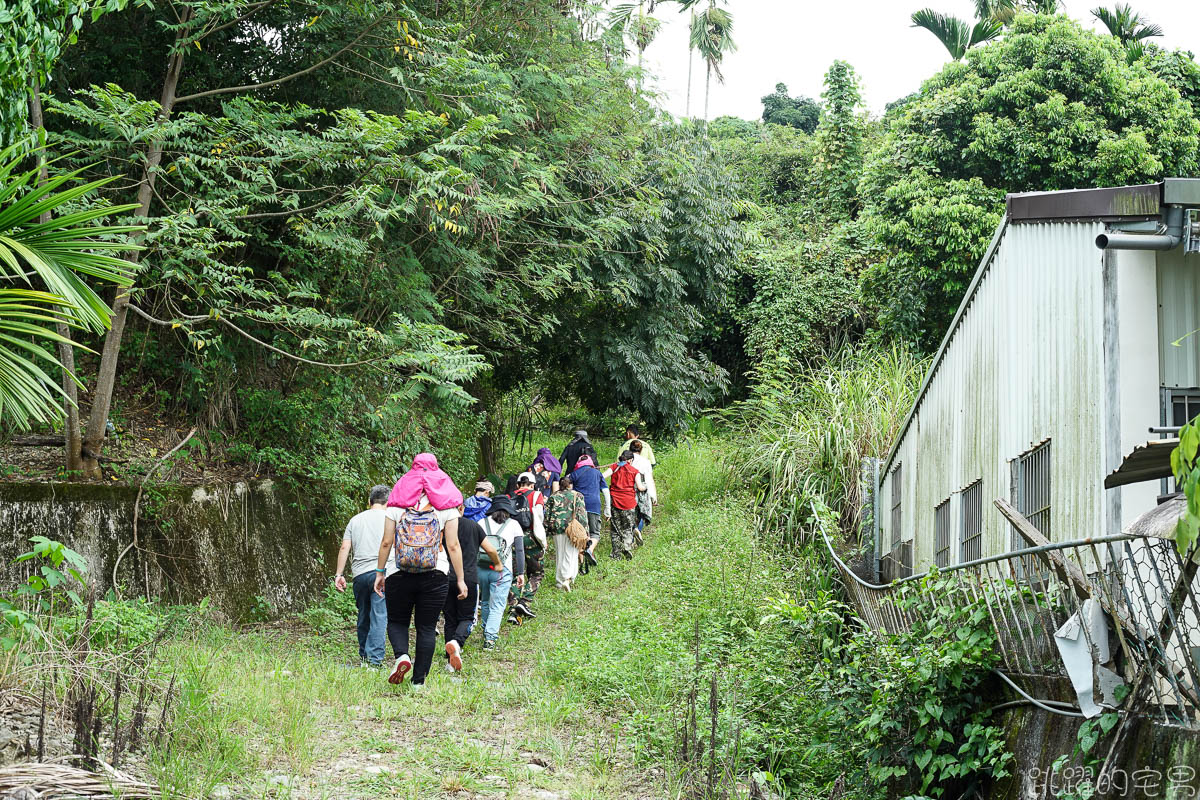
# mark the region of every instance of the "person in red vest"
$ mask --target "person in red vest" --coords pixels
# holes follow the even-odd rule
[[[630,451],[626,450],[620,454],[618,462],[609,466],[605,471],[606,476],[611,469],[609,481],[612,505],[611,557],[615,559],[632,559],[635,540],[635,531],[638,519],[637,508],[637,492],[648,490],[645,479],[633,463],[634,454]]]

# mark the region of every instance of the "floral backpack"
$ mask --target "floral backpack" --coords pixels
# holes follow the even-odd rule
[[[442,537],[441,524],[435,511],[419,511],[408,509],[397,524],[395,547],[397,569],[404,572],[415,573],[436,570],[438,554],[441,547]]]

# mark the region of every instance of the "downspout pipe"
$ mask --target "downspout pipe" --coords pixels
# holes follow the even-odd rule
[[[1164,219],[1166,229],[1165,233],[1151,234],[1139,234],[1110,231],[1099,234],[1096,239],[1096,245],[1101,249],[1166,251],[1178,247],[1183,240],[1184,208],[1172,205],[1165,210]]]

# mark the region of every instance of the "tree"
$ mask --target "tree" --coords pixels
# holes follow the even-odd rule
[[[27,430],[32,423],[60,421],[64,415],[63,402],[68,397],[46,370],[65,369],[45,344],[69,342],[55,329],[60,325],[100,332],[109,325],[110,309],[86,281],[91,280],[121,285],[130,281],[132,266],[111,254],[130,249],[119,237],[137,231],[133,226],[103,225],[104,217],[129,211],[130,207],[100,207],[52,216],[80,201],[108,180],[69,186],[76,175],[62,174],[43,180],[41,165],[20,173],[23,148],[14,144],[0,152],[0,385],[0,423]]]
[[[615,7],[610,14],[609,21],[610,30],[615,32],[623,39],[630,38],[637,50],[637,83],[640,92],[643,82],[643,71],[644,51],[651,44],[661,25],[661,21],[646,12],[645,0],[639,0],[636,6],[632,4],[622,4]]]
[[[824,112],[816,131],[812,179],[814,189],[823,199],[825,209],[840,219],[851,217],[858,209],[858,183],[863,161],[864,124],[857,113],[862,102],[857,77],[852,66],[843,61],[838,60],[833,62],[825,77]]]
[[[484,468],[495,468],[496,442],[484,422],[498,395],[550,371],[600,408],[625,404],[661,429],[672,429],[723,386],[723,375],[706,357],[696,319],[722,297],[724,261],[737,246],[737,196],[723,170],[693,141],[666,137],[623,60],[611,58],[612,35],[581,37],[578,20],[560,14],[553,0],[534,0],[518,9],[498,0],[480,4],[337,4],[315,21],[306,7],[280,3],[243,9],[251,18],[215,17],[188,33],[166,8],[135,8],[90,30],[60,67],[61,84],[74,93],[52,101],[55,144],[64,151],[89,153],[99,174],[146,161],[147,143],[159,143],[143,258],[119,355],[179,413],[200,417],[230,460],[341,487],[365,473],[392,473],[405,453],[432,446],[461,460],[478,442]],[[182,64],[172,114],[163,118],[164,53]],[[653,344],[670,369],[620,369],[627,356]],[[565,346],[571,336],[579,346],[608,348],[613,360],[593,364]],[[151,32],[134,48],[120,34],[126,28]],[[608,323],[617,305],[625,312],[620,329]],[[692,179],[706,182],[698,190],[678,188]],[[278,36],[250,35],[259,25]]]
[[[911,16],[913,27],[923,28],[934,34],[944,45],[954,60],[961,60],[972,47],[997,39],[1020,12],[1039,14],[1056,14],[1060,5],[1060,0],[975,0],[976,19],[974,23],[967,22],[957,17],[937,12],[930,8],[919,10]]]
[[[983,43],[996,39],[1003,30],[1002,24],[990,18],[981,19],[972,24],[954,16],[941,13],[928,8],[912,13],[912,26],[926,29],[940,40],[954,60],[961,60],[969,49]]]
[[[788,95],[787,85],[778,82],[773,93],[762,98],[763,110],[762,118],[765,123],[784,125],[797,128],[809,134],[815,132],[820,116],[820,106],[816,101],[804,96],[793,98]]]
[[[1134,10],[1130,4],[1118,4],[1111,9],[1104,7],[1097,7],[1091,11],[1092,15],[1104,24],[1110,34],[1126,45],[1164,35],[1161,27],[1151,23]]]
[[[706,79],[704,119],[708,120],[708,109],[711,81],[714,74],[719,82],[724,82],[724,76],[720,69],[725,53],[737,49],[732,37],[732,18],[728,11],[717,6],[713,0],[709,7],[696,16],[691,28],[690,43],[700,54],[706,65]]]
[[[890,250],[863,290],[881,314],[884,331],[931,348],[940,338],[1001,212],[1003,194],[1155,182],[1166,176],[1195,174],[1200,167],[1200,120],[1187,100],[1143,61],[1128,64],[1117,40],[1087,31],[1065,16],[1019,15],[999,42],[970,52],[965,63],[952,64],[925,82],[919,94],[887,119],[887,129],[864,166],[860,191],[866,223]]]
[[[1143,57],[1146,52],[1147,39],[1162,36],[1163,32],[1160,26],[1150,23],[1133,10],[1129,4],[1118,4],[1112,9],[1101,7],[1093,9],[1091,13],[1104,24],[1111,34],[1120,41],[1126,50],[1128,61],[1133,62]]]

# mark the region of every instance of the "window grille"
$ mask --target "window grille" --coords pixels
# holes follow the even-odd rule
[[[1200,414],[1200,390],[1191,389],[1187,390],[1169,390],[1169,421],[1164,419],[1164,423],[1173,426],[1183,426]]]
[[[961,493],[960,550],[960,563],[976,560],[982,557],[982,480],[976,480]]]
[[[1181,427],[1190,422],[1200,413],[1200,389],[1178,389],[1162,388],[1162,404],[1160,423],[1165,426]],[[1160,481],[1160,493],[1165,495],[1182,491],[1182,485],[1173,479],[1165,478]]]
[[[912,575],[912,543],[903,541],[902,516],[903,478],[902,465],[898,463],[891,473],[891,525],[890,548],[887,554],[883,557],[881,565],[881,576],[885,582]]]
[[[945,567],[950,565],[950,502],[948,497],[935,508],[935,529],[936,533],[935,546],[935,564],[939,567]]]
[[[1013,502],[1018,510],[1046,539],[1051,540],[1051,455],[1050,442],[1046,442],[1022,455],[1013,462]],[[1030,546],[1014,528],[1011,538],[1011,549],[1016,550]],[[1021,566],[1031,574],[1037,574],[1040,570],[1036,557],[1027,557]]]

